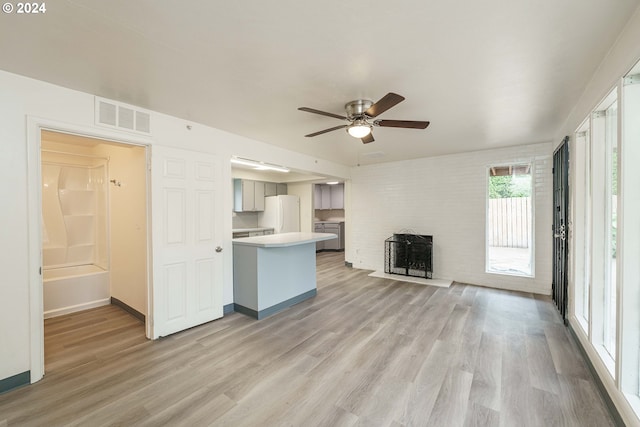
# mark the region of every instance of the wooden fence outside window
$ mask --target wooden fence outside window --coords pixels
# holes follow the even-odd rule
[[[489,246],[497,247],[526,248],[530,247],[532,240],[531,231],[532,233],[531,197],[518,197],[516,198],[501,198],[489,199],[488,216],[488,222]]]

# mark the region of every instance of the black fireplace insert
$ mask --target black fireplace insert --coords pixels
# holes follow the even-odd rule
[[[385,273],[395,274],[432,279],[433,275],[432,258],[433,236],[410,234],[395,234],[385,240]]]

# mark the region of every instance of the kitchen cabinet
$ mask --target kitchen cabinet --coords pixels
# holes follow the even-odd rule
[[[344,185],[342,184],[330,185],[330,203],[331,209],[344,209]]]
[[[277,190],[278,183],[269,182],[265,182],[265,197],[275,196],[278,195]]]
[[[234,212],[243,212],[264,211],[265,183],[260,181],[256,181],[240,179],[234,179]]]
[[[265,207],[265,186],[264,182],[254,181],[254,211],[264,211]]]
[[[329,233],[337,235],[337,239],[324,241],[316,243],[316,251],[330,250],[333,251],[340,251],[344,250],[345,242],[344,222],[316,222],[314,225],[314,231],[317,233]]]
[[[323,233],[324,231],[324,227],[322,223],[315,223],[314,226],[314,232],[319,233]],[[324,250],[325,242],[326,241],[317,241],[316,244],[316,252],[319,252]]]
[[[232,235],[234,239],[237,238],[252,237],[275,234],[273,228],[255,228],[253,229],[237,229],[233,230],[233,234]]]
[[[321,185],[321,209],[331,209],[331,186],[326,184],[322,184],[324,185]]]
[[[264,182],[265,189],[264,193],[265,197],[275,196],[280,195],[287,195],[288,188],[286,183],[282,183],[268,182]]]
[[[233,240],[233,293],[235,310],[260,320],[317,294],[315,243],[322,240],[335,239],[333,235],[320,235],[312,233],[294,232]]]
[[[314,188],[314,205],[315,209],[327,210],[330,209],[344,209],[344,184],[337,184],[333,185],[325,184],[316,184]]]
[[[321,184],[315,184],[314,187],[314,209],[322,209]]]

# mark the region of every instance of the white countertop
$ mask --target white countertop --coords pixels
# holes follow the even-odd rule
[[[284,233],[260,236],[233,239],[232,241],[234,245],[240,245],[260,247],[282,247],[299,245],[318,242],[317,241],[336,239],[337,235],[330,233],[320,233],[298,232],[290,232],[288,233]]]

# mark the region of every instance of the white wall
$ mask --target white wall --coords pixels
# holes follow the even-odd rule
[[[552,206],[551,143],[545,143],[500,149],[358,167],[352,169],[351,196],[351,211],[348,215],[350,227],[346,259],[358,268],[382,270],[384,266],[384,240],[402,229],[410,229],[419,234],[434,235],[434,276],[474,284],[546,294],[550,294],[552,261],[550,236]],[[534,175],[535,197],[534,202],[535,278],[508,276],[485,273],[485,239],[487,166],[508,163],[522,163],[534,161]]]
[[[39,257],[29,246],[29,217],[28,203],[37,204],[36,182],[33,188],[28,188],[28,130],[28,117],[35,117],[65,125],[104,132],[104,128],[94,126],[94,96],[31,79],[0,71],[0,85],[2,92],[0,99],[0,157],[3,161],[0,177],[6,185],[0,186],[0,198],[3,202],[0,219],[3,225],[0,229],[0,270],[3,276],[0,286],[0,380],[27,371],[40,355],[30,352],[30,318],[38,319],[38,313],[30,313],[29,281],[39,281],[37,268],[30,270],[30,256]],[[122,132],[122,139],[147,140],[152,146],[157,144],[216,154],[224,159],[230,159],[232,149],[234,154],[288,166],[314,173],[347,178],[349,171],[346,167],[201,125],[158,113],[151,113],[153,137],[146,138]],[[224,304],[232,303],[233,299],[231,232],[232,186],[224,186],[226,192],[221,202],[225,213],[224,229]],[[224,162],[223,181],[231,182],[231,170],[229,162]],[[34,236],[36,242],[41,236]]]
[[[109,200],[110,272],[111,296],[123,302],[143,314],[147,316],[147,229],[146,194],[146,153],[144,147],[134,146],[118,146],[110,144],[100,144],[95,151],[109,157],[109,178],[120,182],[120,187],[109,183]]]
[[[616,85],[622,76],[626,74],[640,58],[640,12],[640,8],[638,8],[627,24],[614,45],[610,50],[591,79],[580,99],[566,119],[564,124],[557,134],[554,142],[557,147],[563,138],[568,135],[573,136],[573,133],[594,108]]]

